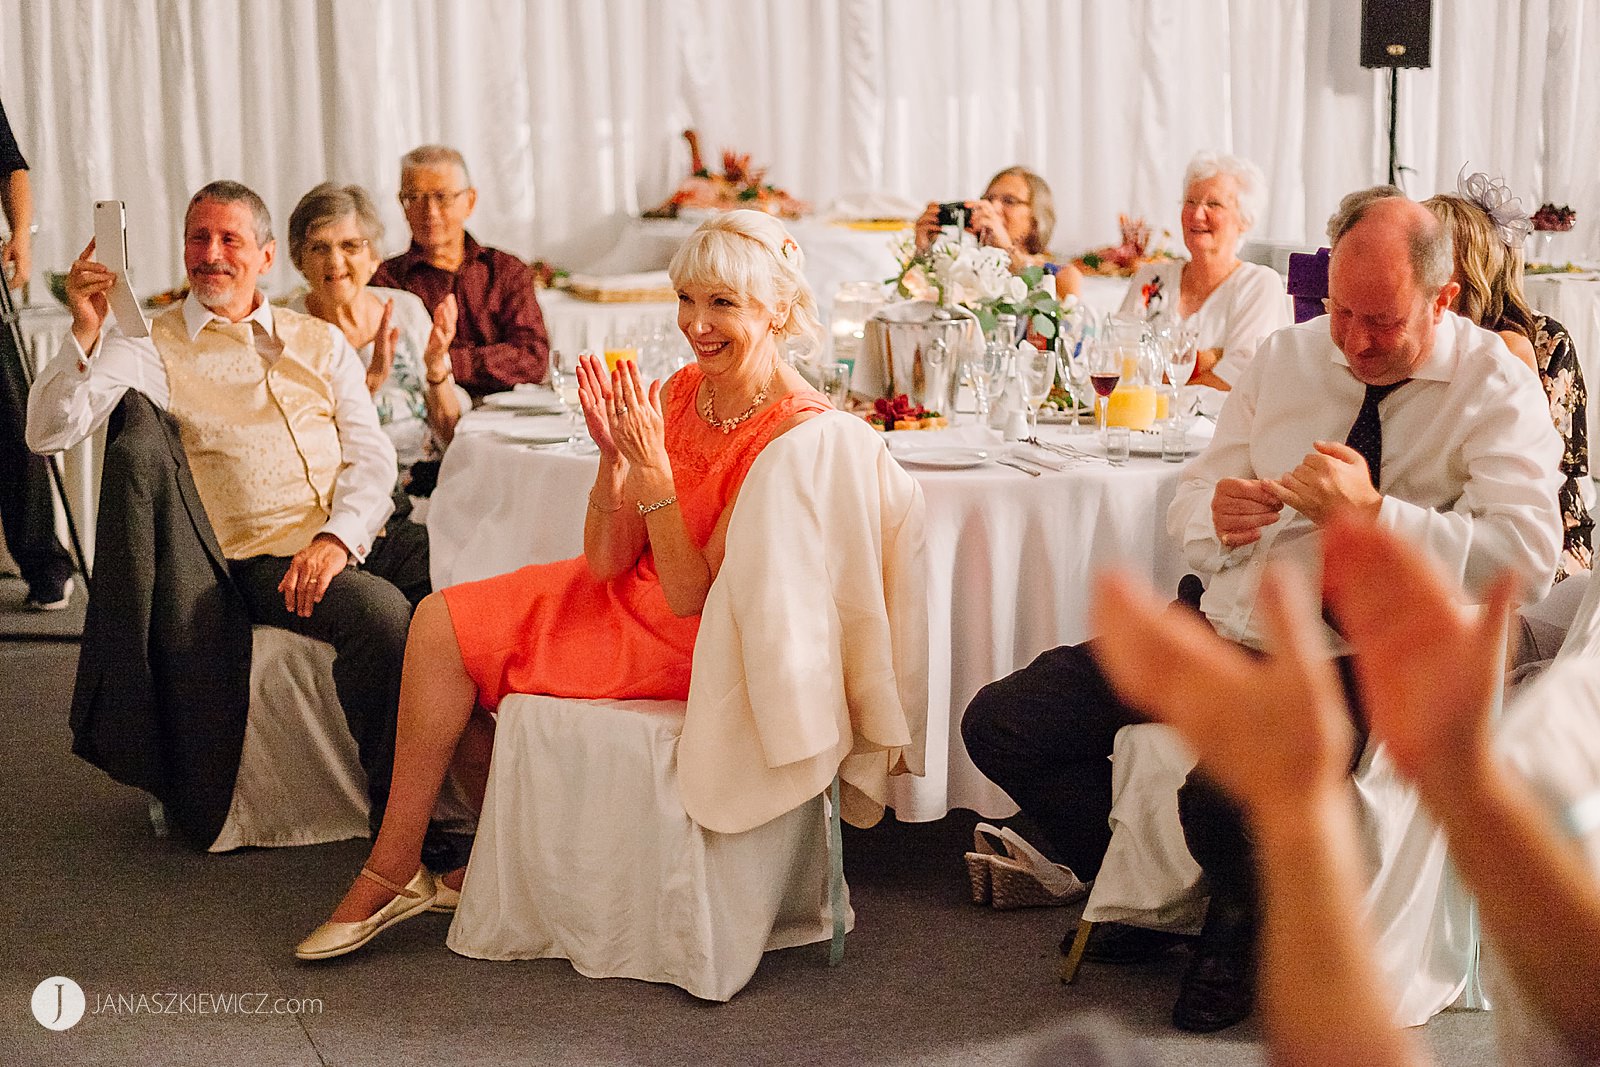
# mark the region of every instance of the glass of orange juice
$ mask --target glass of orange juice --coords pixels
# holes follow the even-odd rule
[[[639,346],[634,331],[627,329],[617,329],[608,336],[603,352],[608,372],[614,373],[621,362],[630,361],[637,363]]]

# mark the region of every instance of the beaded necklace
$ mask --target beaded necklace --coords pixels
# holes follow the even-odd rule
[[[777,375],[778,367],[775,362],[773,368],[766,382],[746,409],[738,415],[725,419],[718,419],[714,413],[716,393],[714,384],[708,379],[707,384],[708,393],[702,414],[705,421],[712,427],[727,435],[736,427],[753,416],[757,409],[767,399],[767,394]]]

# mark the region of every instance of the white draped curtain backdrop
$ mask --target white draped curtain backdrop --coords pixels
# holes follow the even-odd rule
[[[1115,240],[1118,213],[1136,214],[1175,232],[1182,170],[1193,151],[1211,147],[1253,158],[1268,175],[1269,202],[1255,237],[1314,245],[1340,195],[1386,176],[1387,74],[1358,67],[1360,0],[190,0],[0,0],[0,96],[33,169],[37,220],[36,269],[64,268],[92,233],[91,201],[115,197],[128,201],[134,275],[143,290],[181,281],[180,219],[189,192],[211,178],[234,177],[259,190],[282,227],[297,197],[323,179],[366,184],[385,210],[387,253],[406,244],[396,199],[399,155],[422,142],[449,142],[465,152],[480,194],[473,232],[522,256],[580,267],[605,251],[630,216],[661,202],[689,169],[682,129],[697,128],[711,160],[730,146],[769,166],[771,180],[817,205],[854,192],[890,192],[920,201],[977,196],[991,173],[1015,162],[1037,168],[1054,187],[1060,216],[1054,246],[1069,253]],[[1442,0],[1434,5],[1433,68],[1400,74],[1400,154],[1407,190],[1418,196],[1453,187],[1462,164],[1503,176],[1530,208],[1547,199],[1579,208],[1583,247],[1600,247],[1600,140],[1591,131],[1600,107],[1600,0]],[[284,255],[270,282],[276,292],[295,281]]]

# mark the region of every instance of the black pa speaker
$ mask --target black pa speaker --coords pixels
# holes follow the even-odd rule
[[[1430,66],[1432,0],[1362,0],[1360,63],[1365,68],[1426,68]]]

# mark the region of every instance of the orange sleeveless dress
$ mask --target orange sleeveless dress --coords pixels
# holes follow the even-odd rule
[[[442,590],[467,672],[476,684],[481,706],[493,710],[507,693],[523,692],[578,698],[643,699],[686,699],[699,616],[677,617],[668,608],[648,545],[630,570],[605,583],[594,577],[583,557],[527,567],[484,580],[453,586]],[[726,434],[708,425],[693,409],[703,373],[692,363],[672,376],[665,410],[665,445],[671,462],[680,511],[692,541],[702,550],[756,457],[779,426],[797,413],[826,411],[831,406],[823,395],[811,390],[789,394]]]

